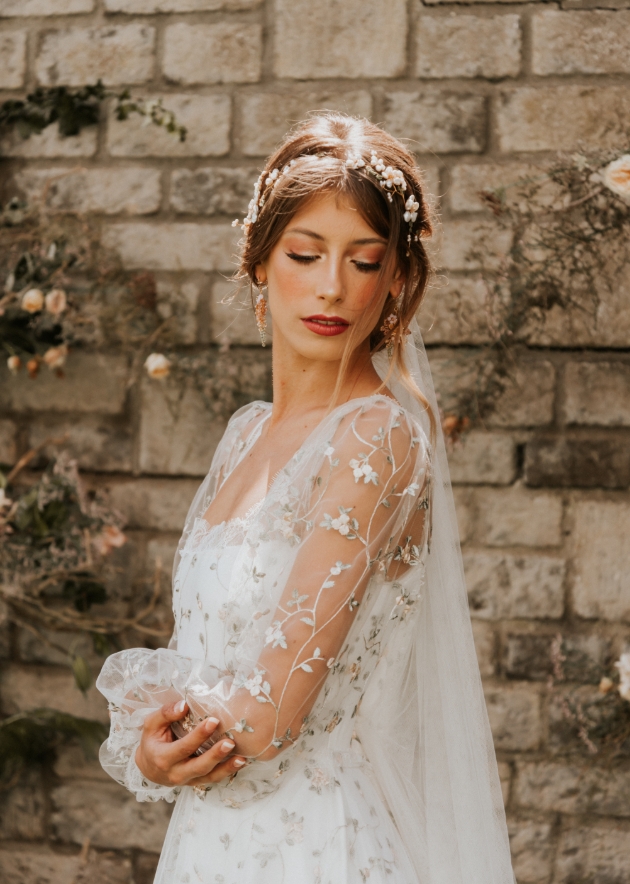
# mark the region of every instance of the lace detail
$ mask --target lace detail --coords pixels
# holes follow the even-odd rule
[[[228,546],[233,546],[243,542],[245,531],[253,518],[263,505],[265,498],[258,500],[243,516],[237,516],[212,526],[202,515],[196,519],[184,549],[185,554],[192,551],[199,552],[204,551],[215,545]]]

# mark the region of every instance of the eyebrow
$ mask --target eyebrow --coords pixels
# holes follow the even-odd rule
[[[303,228],[290,228],[286,233],[297,233],[305,235],[320,241],[325,241],[325,238],[321,235],[313,231]],[[356,245],[373,244],[387,245],[386,241],[377,237],[369,237],[355,240],[351,243]]]

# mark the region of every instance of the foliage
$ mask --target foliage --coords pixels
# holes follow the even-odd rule
[[[147,100],[141,98],[133,99],[128,89],[118,92],[106,89],[100,80],[95,84],[72,89],[65,86],[39,87],[24,99],[10,99],[0,104],[0,128],[15,128],[22,138],[28,138],[31,134],[38,133],[57,121],[61,137],[77,136],[84,127],[98,124],[101,104],[108,99],[115,99],[115,113],[118,120],[126,120],[133,114],[139,114],[155,125],[159,126],[176,135],[183,142],[187,136],[186,128],[178,123],[173,113],[163,107],[161,99]]]

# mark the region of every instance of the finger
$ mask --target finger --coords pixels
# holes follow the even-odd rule
[[[242,756],[233,756],[218,764],[207,776],[196,778],[187,782],[188,786],[196,786],[205,785],[217,782],[228,777],[233,776],[245,767],[249,762]]]
[[[205,777],[233,751],[235,747],[234,741],[227,739],[220,740],[207,751],[200,756],[194,757],[182,762],[179,766],[180,770],[177,772],[184,775],[187,781],[192,778]]]
[[[216,730],[219,724],[219,720],[213,717],[209,717],[196,726],[191,732],[184,737],[177,740],[171,748],[173,763],[179,762],[189,758],[207,741]]]
[[[176,703],[164,705],[145,718],[144,727],[146,731],[153,732],[169,729],[172,722],[182,719],[186,715],[188,708],[185,700],[181,700]]]

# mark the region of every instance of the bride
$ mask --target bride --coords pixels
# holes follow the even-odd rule
[[[273,317],[273,403],[256,401],[234,413],[191,507],[176,558],[173,585],[174,635],[167,650],[130,649],[108,657],[97,684],[110,703],[111,733],[101,752],[102,766],[140,800],[177,800],[156,874],[155,884],[513,884],[503,808],[471,632],[452,501],[430,373],[415,320],[430,274],[425,245],[431,226],[419,171],[409,151],[379,127],[338,113],[314,115],[294,130],[266,164],[242,227],[241,274],[256,288],[255,311],[263,343],[268,309]]]

